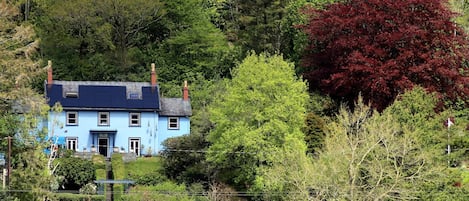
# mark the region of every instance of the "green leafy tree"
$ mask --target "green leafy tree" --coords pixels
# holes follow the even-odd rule
[[[454,12],[458,13],[458,16],[454,19],[456,23],[462,27],[466,32],[466,34],[469,30],[469,1],[465,0],[450,0],[448,1],[450,6]]]
[[[306,84],[294,75],[294,68],[292,64],[285,62],[281,56],[271,56],[250,54],[234,71],[233,78],[226,86],[226,92],[217,98],[210,111],[210,119],[215,127],[209,134],[209,140],[212,144],[208,151],[207,159],[216,166],[218,173],[218,178],[227,183],[236,185],[238,189],[245,189],[254,184],[260,168],[269,166],[274,162],[276,153],[292,147],[304,152],[306,148],[303,141],[304,136],[301,130],[303,126],[308,96],[306,92]]]
[[[257,52],[261,52],[280,53],[281,48],[285,45],[285,39],[282,30],[289,27],[285,27],[282,21],[287,12],[286,8],[290,0],[273,0],[251,1],[227,0],[225,1],[220,1],[218,8],[221,19],[218,26],[223,30],[230,40],[243,48],[243,51],[253,50]]]
[[[92,182],[96,178],[95,173],[95,168],[92,162],[89,160],[73,157],[68,157],[64,158],[57,160],[58,165],[56,170],[54,173],[58,177],[64,179],[59,183],[64,189],[69,190],[77,190],[86,184]]]
[[[158,24],[165,12],[163,4],[158,1],[145,1],[113,0],[97,1],[86,0],[73,2],[63,1],[44,1],[40,3],[36,16],[37,26],[43,42],[41,48],[46,57],[53,59],[57,65],[56,74],[60,79],[91,80],[117,80],[126,78],[123,74],[136,72],[141,69],[130,68],[137,63],[135,55],[144,44],[160,40],[161,34],[157,30]]]
[[[8,140],[3,140],[8,136],[12,136],[11,165],[10,184],[5,192],[9,192],[10,197],[1,197],[2,200],[14,199],[27,200],[43,200],[47,196],[47,192],[50,188],[53,180],[46,166],[47,161],[42,153],[42,144],[37,141],[38,137],[44,137],[45,133],[38,126],[42,119],[47,113],[48,108],[43,97],[33,90],[31,85],[35,77],[44,72],[35,58],[37,48],[39,42],[32,27],[22,22],[18,7],[14,5],[9,1],[0,1],[0,45],[0,75],[0,132],[1,144],[0,151],[4,153],[8,151]]]
[[[151,46],[152,49],[146,50],[151,56],[150,58],[155,61],[158,67],[158,74],[162,84],[168,83],[179,86],[184,79],[191,80],[200,80],[200,75],[204,78],[209,80],[222,78],[230,75],[230,70],[239,59],[239,49],[229,43],[225,35],[210,22],[210,12],[204,6],[203,0],[175,0],[166,2],[167,13],[164,17],[162,22],[169,30],[168,37],[160,43],[156,43]]]
[[[172,201],[189,201],[196,200],[195,198],[191,198],[187,193],[186,188],[183,184],[179,185],[172,182],[166,181],[153,186],[143,186],[139,185],[131,188],[127,194],[122,195],[121,200],[125,201],[142,200],[151,200]]]
[[[191,118],[191,134],[168,139],[163,144],[165,148],[162,151],[164,173],[170,178],[182,183],[191,184],[195,182],[200,182],[209,183],[212,170],[206,159],[204,151],[207,150],[210,144],[206,139],[213,126],[209,119],[210,115],[208,111],[209,106],[222,95],[225,91],[226,80],[206,80],[203,76],[199,75],[196,80],[189,80],[189,86],[191,98],[191,103],[193,110],[193,115]],[[174,96],[180,96],[180,90],[177,91]]]
[[[373,112],[360,98],[353,111],[342,108],[337,116],[337,120],[329,124],[327,129],[324,150],[313,164],[314,171],[306,181],[310,182],[313,197],[320,200],[324,199],[369,200],[404,199],[443,198],[442,192],[436,193],[433,188],[447,189],[447,196],[452,197],[449,192],[458,192],[457,189],[453,189],[451,179],[446,171],[447,165],[444,155],[444,148],[440,146],[439,136],[446,131],[441,125],[441,118],[435,114],[436,98],[432,95],[427,94],[421,87],[400,96],[396,102],[381,113]]]

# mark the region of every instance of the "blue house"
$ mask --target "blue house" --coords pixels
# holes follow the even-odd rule
[[[188,91],[187,82],[184,82],[182,97],[178,98],[167,98],[161,97],[157,82],[154,64],[152,63],[151,82],[113,82],[91,81],[63,81],[53,80],[51,64],[48,66],[48,78],[45,84],[45,93],[50,106],[60,103],[64,111],[58,112],[50,111],[48,119],[48,130],[50,139],[59,139],[58,141],[64,148],[80,152],[96,152],[109,158],[113,152],[135,153],[137,156],[149,154],[157,154],[162,148],[161,143],[167,138],[190,134],[190,117],[192,113]]]

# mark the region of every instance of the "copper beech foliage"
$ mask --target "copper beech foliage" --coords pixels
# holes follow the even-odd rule
[[[308,22],[300,27],[308,36],[310,42],[302,61],[304,77],[310,81],[311,90],[318,90],[329,95],[337,100],[345,101],[352,104],[359,94],[376,109],[381,110],[393,102],[397,95],[419,84],[430,91],[436,92],[443,99],[452,100],[469,95],[468,83],[468,43],[466,34],[450,19],[455,15],[446,6],[445,2],[440,0],[353,0],[329,5],[326,9],[322,10],[308,8],[304,11],[309,17]]]

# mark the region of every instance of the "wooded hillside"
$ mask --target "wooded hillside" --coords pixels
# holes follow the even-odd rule
[[[39,118],[49,110],[42,95],[46,61],[52,60],[55,80],[150,81],[150,63],[155,63],[158,82],[164,97],[180,97],[182,81],[188,80],[193,111],[190,134],[167,140],[157,162],[162,166],[145,177],[136,189],[170,189],[177,186],[177,192],[157,192],[171,201],[182,195],[185,200],[465,200],[469,192],[469,172],[466,167],[469,162],[469,111],[467,106],[469,91],[469,2],[464,0],[259,0],[254,1],[230,0],[0,0],[0,152],[7,152],[6,136],[17,136],[13,146],[13,175],[11,194],[1,190],[0,199],[45,200],[60,183],[41,153],[45,146],[35,140],[47,132],[35,127]],[[18,117],[18,103],[25,106]],[[448,126],[448,119],[455,119],[452,125]],[[167,182],[157,187],[159,181]]]

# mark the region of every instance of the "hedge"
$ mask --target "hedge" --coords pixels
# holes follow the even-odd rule
[[[125,178],[125,169],[123,160],[122,155],[118,153],[114,153],[111,157],[112,157],[111,160],[112,168],[114,180],[124,180]],[[113,187],[114,200],[120,200],[121,195],[124,193],[124,185],[122,184],[114,184]]]
[[[64,193],[54,193],[52,198],[50,199],[53,201],[105,201],[106,199],[104,195],[86,195],[82,194]]]

